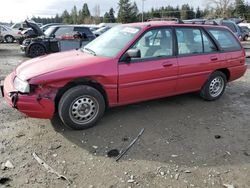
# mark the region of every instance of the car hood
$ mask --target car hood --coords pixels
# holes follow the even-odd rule
[[[22,63],[18,66],[17,67],[15,71],[17,76],[21,79],[26,81],[31,79],[48,73],[75,68],[83,67],[83,66],[91,64],[99,63],[110,59],[105,57],[94,56],[90,54],[84,53],[82,51],[78,50],[71,50],[73,51],[62,52],[48,55],[35,58]]]
[[[30,22],[26,20],[25,22],[29,28],[30,27],[35,33],[35,34],[39,36],[44,35],[43,31],[41,29],[36,23]]]

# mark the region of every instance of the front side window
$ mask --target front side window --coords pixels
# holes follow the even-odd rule
[[[120,51],[126,47],[131,40],[135,38],[138,33],[139,33],[141,29],[142,28],[123,25],[119,26],[114,27],[103,34],[91,42],[86,45],[82,50],[87,53],[90,53],[97,56],[112,57],[114,57],[119,54]]]
[[[202,37],[201,32],[199,29],[189,28],[177,28],[176,30],[178,46],[178,54],[180,55],[203,53]]]
[[[173,49],[172,34],[172,30],[170,29],[166,29],[160,28],[162,29],[156,29],[148,31],[131,47],[134,49],[139,49],[141,53],[141,59],[156,57],[172,56],[173,54]]]
[[[225,29],[220,29],[210,28],[212,29],[208,29],[208,30],[217,41],[218,42],[220,46],[223,51],[237,51],[241,50],[241,47],[238,41],[233,35],[231,32]]]

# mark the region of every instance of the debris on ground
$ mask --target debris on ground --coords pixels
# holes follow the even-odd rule
[[[3,185],[10,181],[11,181],[11,179],[7,177],[0,177],[0,184]]]
[[[222,185],[226,188],[237,188],[232,184],[224,184]]]
[[[178,155],[171,155],[172,158],[174,158],[178,157]]]
[[[14,166],[8,159],[6,162],[2,164],[1,169],[4,170],[9,169],[13,169],[14,167]]]
[[[39,164],[44,166],[44,167],[49,173],[53,173],[53,174],[57,175],[58,179],[62,179],[65,180],[70,184],[71,184],[70,180],[64,176],[60,174],[47,164],[40,158],[39,158],[35,152],[32,154],[35,159]]]
[[[130,183],[134,183],[135,182],[134,177],[135,176],[131,175],[129,180],[126,182]]]
[[[55,150],[60,148],[61,146],[61,144],[55,143],[51,144],[48,148],[50,150]]]
[[[215,135],[215,139],[220,139],[221,137],[221,135]]]
[[[178,172],[176,175],[175,173],[175,179],[178,180],[180,175]]]
[[[243,154],[246,156],[250,156],[250,155],[247,151],[243,151]]]
[[[117,163],[118,162],[120,158],[124,155],[125,155],[126,152],[133,146],[143,133],[145,129],[144,128],[142,129],[141,130],[135,139],[129,144],[127,148],[122,151],[116,159]]]
[[[111,158],[112,157],[117,157],[120,153],[117,149],[113,149],[109,151],[108,150],[107,156]]]
[[[26,135],[22,132],[19,132],[16,136],[16,138],[20,138]]]
[[[122,137],[122,141],[125,142],[129,140],[129,139],[126,135],[123,139]]]
[[[91,146],[95,149],[98,149],[98,146]]]
[[[191,173],[191,171],[190,170],[186,170],[183,172],[187,173]]]

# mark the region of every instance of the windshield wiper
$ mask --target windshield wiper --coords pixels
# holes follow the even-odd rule
[[[84,50],[86,50],[92,54],[92,55],[96,56],[96,55],[95,51],[94,51],[89,48],[86,48],[85,46]]]

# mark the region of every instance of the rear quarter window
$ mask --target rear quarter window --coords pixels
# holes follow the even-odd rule
[[[225,29],[218,29],[212,28],[214,29],[208,29],[208,32],[213,36],[220,46],[223,51],[240,51],[241,49],[241,47],[238,40],[235,38],[231,32]]]

